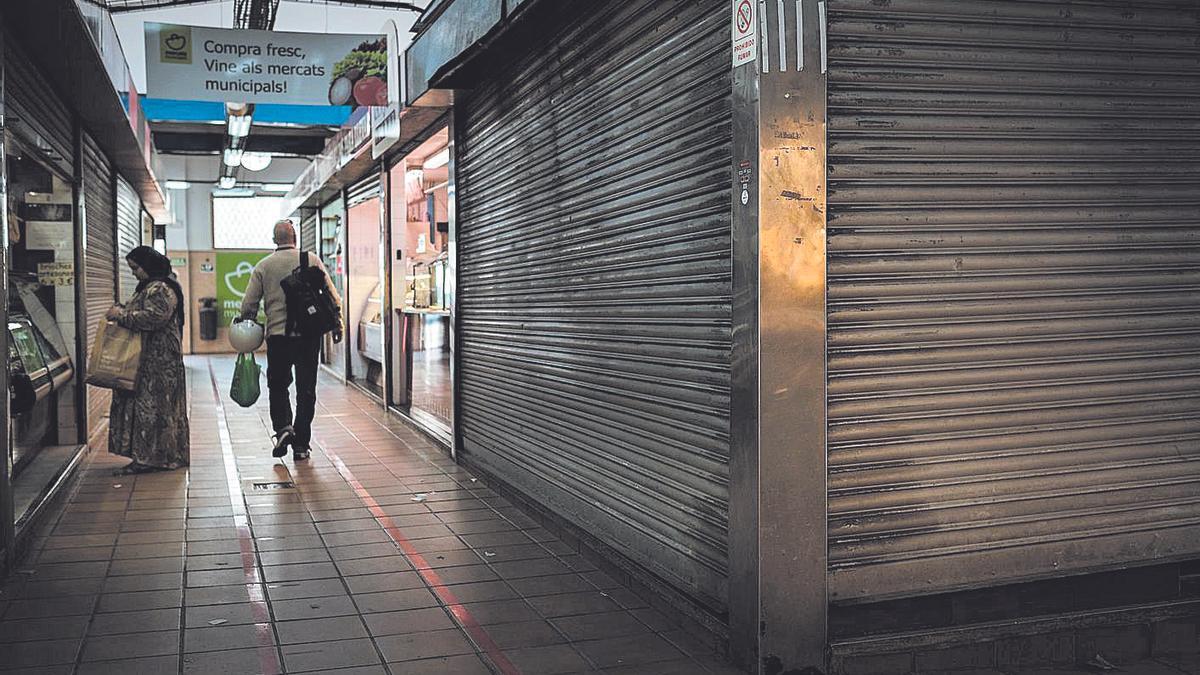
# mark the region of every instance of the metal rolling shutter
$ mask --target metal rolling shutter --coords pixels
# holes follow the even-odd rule
[[[346,204],[347,208],[357,205],[370,199],[379,197],[381,186],[379,173],[375,172],[346,189]]]
[[[731,316],[730,207],[731,121],[728,7],[717,3],[641,1],[582,5],[573,22],[466,97],[461,105],[457,147],[459,279],[458,308],[462,450],[467,457],[695,598],[718,610],[726,604]]]
[[[302,222],[300,229],[300,239],[301,249],[307,251],[317,251],[317,243],[318,218],[314,216]]]
[[[15,40],[9,39],[5,41],[4,65],[5,69],[5,90],[6,116],[8,124],[28,129],[37,135],[42,142],[43,148],[52,159],[64,161],[69,165],[73,158],[73,125],[70,112],[66,105],[52,89],[17,45]]]
[[[91,137],[86,132],[83,136],[83,187],[86,239],[84,276],[85,280],[85,302],[87,317],[87,342],[89,351],[100,323],[105,313],[112,305],[116,296],[116,281],[114,235],[115,231],[114,176],[112,164]],[[111,397],[111,390],[88,386],[88,419],[89,433],[94,430],[107,414]]]
[[[140,197],[131,185],[118,175],[116,181],[116,250],[119,297],[123,303],[131,298],[138,283],[136,278],[123,258],[128,252],[141,244]]]
[[[835,602],[903,596],[1200,555],[1200,226],[1200,69],[1195,2],[1027,2],[984,0],[829,0],[829,481],[831,588]]]

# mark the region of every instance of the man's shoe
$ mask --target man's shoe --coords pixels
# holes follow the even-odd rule
[[[273,437],[275,441],[272,454],[274,458],[281,458],[287,455],[288,446],[293,442],[294,434],[292,427],[288,426],[276,433]]]
[[[310,458],[311,450],[308,446],[293,446],[293,461],[300,461],[307,460]]]

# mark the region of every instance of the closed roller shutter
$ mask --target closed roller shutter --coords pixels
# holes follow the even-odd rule
[[[70,162],[73,158],[73,125],[69,109],[53,90],[18,46],[15,40],[6,39],[4,53],[6,120],[9,125],[31,131],[39,138],[44,149],[52,160]]]
[[[829,481],[831,587],[834,600],[877,599],[1200,555],[1200,93],[1197,4],[1193,2],[1025,2],[984,0],[829,0]]]
[[[719,611],[726,603],[731,319],[730,208],[731,120],[728,7],[717,3],[663,2],[580,3],[575,19],[455,106],[461,115],[457,144],[461,414],[457,423],[465,456],[680,589]]]
[[[119,176],[116,179],[116,249],[119,298],[123,303],[132,297],[138,283],[136,278],[124,259],[127,253],[141,244],[141,233],[142,225],[140,217],[141,204],[139,195],[129,183]]]
[[[363,179],[346,190],[346,203],[347,207],[354,206],[373,198],[377,198],[380,194],[381,183],[379,174],[375,173]]]
[[[92,345],[100,322],[116,298],[116,281],[114,236],[115,232],[114,177],[112,164],[91,137],[86,132],[83,136],[83,189],[86,238],[84,279],[85,283],[85,303],[87,316],[88,348]],[[111,390],[88,386],[88,422],[90,434],[108,413]]]
[[[317,251],[317,243],[318,219],[314,216],[302,222],[300,229],[300,239],[301,249],[307,251]]]

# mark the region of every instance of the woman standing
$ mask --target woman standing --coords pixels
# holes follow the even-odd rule
[[[184,302],[181,286],[171,277],[171,265],[167,257],[147,246],[140,246],[127,253],[126,260],[139,282],[133,297],[126,306],[116,305],[107,312],[106,318],[143,335],[136,391],[114,391],[110,414],[109,452],[131,458],[133,462],[117,472],[125,474],[174,469],[189,464],[189,426],[187,417],[185,376],[182,355],[182,333]]]

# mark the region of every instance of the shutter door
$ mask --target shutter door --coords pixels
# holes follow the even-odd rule
[[[138,281],[124,259],[129,251],[141,244],[141,221],[140,216],[141,204],[139,195],[129,183],[119,176],[116,180],[116,250],[119,297],[123,303],[132,297]]]
[[[347,207],[354,206],[370,199],[379,197],[381,184],[379,174],[375,172],[346,189],[346,201]]]
[[[300,241],[301,249],[307,251],[317,251],[317,232],[318,220],[315,216],[303,221],[300,228]]]
[[[918,594],[1200,555],[1200,230],[1200,60],[1196,48],[1198,6],[1193,2],[1025,2],[985,0],[829,0],[829,481],[831,589],[835,602]]]
[[[114,238],[115,227],[114,176],[112,164],[91,137],[85,133],[83,148],[83,182],[86,241],[84,270],[88,337],[88,349],[93,344],[99,323],[114,301],[116,294],[116,282]],[[108,413],[111,390],[88,386],[88,416],[89,434]]]
[[[51,159],[70,164],[73,160],[73,126],[69,110],[17,45],[15,40],[9,39],[5,41],[5,85],[6,121],[10,126],[28,129],[38,136]]]
[[[458,302],[461,414],[457,422],[464,454],[480,465],[694,598],[719,611],[726,604],[731,313],[730,210],[731,120],[728,7],[719,3],[643,1],[581,5],[574,20],[468,96],[461,105],[457,145],[459,279]]]

